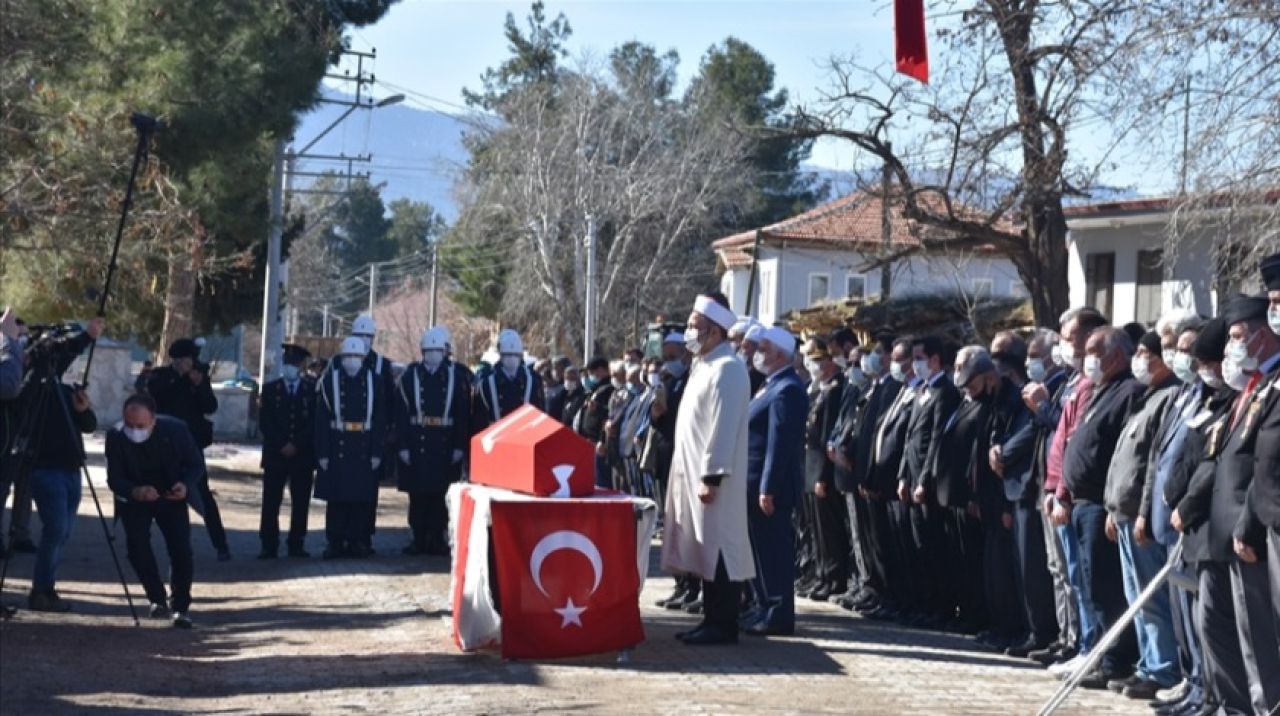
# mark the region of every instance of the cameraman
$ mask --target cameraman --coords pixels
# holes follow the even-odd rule
[[[65,612],[71,608],[55,591],[56,573],[62,549],[69,537],[76,516],[81,494],[81,468],[84,463],[84,448],[80,433],[92,433],[98,425],[88,397],[82,390],[62,383],[60,378],[72,361],[103,333],[103,319],[92,320],[83,331],[64,338],[44,337],[32,344],[26,352],[26,374],[19,400],[19,416],[31,416],[20,436],[22,467],[30,469],[27,478],[42,524],[28,607],[34,611]]]
[[[0,514],[2,514],[11,486],[15,486],[17,466],[16,461],[9,458],[15,426],[17,398],[21,391],[25,344],[24,327],[10,308],[6,308],[0,318]],[[26,489],[14,489],[14,505],[11,512],[9,533],[18,541],[29,543],[25,528],[29,520],[30,500]],[[0,559],[7,555],[5,538],[0,530]]]
[[[201,450],[213,443],[213,424],[205,417],[217,411],[218,403],[211,386],[208,374],[208,366],[199,362],[199,347],[195,340],[184,338],[175,341],[168,349],[169,365],[153,370],[148,379],[146,392],[155,400],[157,412],[177,419],[185,424]],[[231,557],[218,506],[210,489],[208,477],[206,473],[192,485],[190,504],[204,519],[206,528],[220,561],[227,561]]]
[[[190,607],[193,566],[187,505],[188,485],[195,485],[205,477],[205,466],[203,456],[185,425],[175,418],[157,415],[155,402],[146,394],[135,394],[127,399],[122,410],[124,422],[106,433],[106,454],[109,488],[116,494],[117,510],[125,526],[128,559],[135,569],[151,604],[151,618],[166,618],[171,606],[173,627],[192,628],[188,613]],[[172,603],[167,605],[165,588],[151,546],[151,525],[153,520],[163,536],[170,562]]]

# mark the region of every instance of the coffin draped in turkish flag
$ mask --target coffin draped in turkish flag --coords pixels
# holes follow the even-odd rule
[[[557,501],[499,502],[492,503],[492,535],[502,617],[501,647],[504,658],[541,658],[574,656],[618,650],[633,646],[644,640],[637,598],[640,586],[636,557],[636,521],[630,501],[602,501],[584,510],[584,505]]]
[[[472,482],[539,496],[575,497],[591,495],[594,490],[594,450],[591,444],[558,421],[529,405],[525,405],[472,438],[470,476]]]

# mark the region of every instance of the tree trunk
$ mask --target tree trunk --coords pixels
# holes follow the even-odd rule
[[[1015,257],[1014,262],[1027,289],[1031,302],[1036,326],[1058,329],[1058,317],[1069,307],[1068,254],[1066,246],[1067,226],[1060,199],[1055,198],[1038,202],[1029,199],[1023,208],[1026,217],[1027,255],[1020,260]]]
[[[161,339],[158,355],[163,357],[168,346],[180,338],[191,337],[195,327],[194,314],[196,280],[200,263],[201,245],[198,239],[192,239],[187,251],[178,250],[170,254],[168,265],[165,302],[165,314]]]

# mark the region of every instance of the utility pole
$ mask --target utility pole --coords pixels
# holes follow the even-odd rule
[[[587,255],[585,302],[584,312],[585,316],[583,353],[583,365],[590,361],[595,339],[596,301],[596,229],[594,216],[589,213],[586,217],[586,228],[585,247]]]
[[[1191,89],[1189,73],[1184,80],[1184,94],[1182,152],[1182,156],[1180,176],[1180,195],[1185,195],[1187,190],[1189,155],[1189,146],[1190,96]]]
[[[439,268],[439,260],[438,241],[433,241],[431,245],[431,263],[430,286],[429,321],[429,326],[433,327],[437,325],[438,272]]]
[[[753,308],[753,297],[757,280],[759,255],[762,242],[762,230],[758,228],[755,233],[753,246],[751,266],[750,270],[745,302],[742,310],[744,315],[755,315]]]
[[[892,250],[891,203],[891,172],[889,163],[885,161],[882,170],[882,245],[886,263],[881,266],[881,290],[880,297],[881,303],[890,299],[891,291],[892,265],[886,261]],[[891,151],[891,145],[886,141],[886,149]]]
[[[369,265],[369,288],[368,311],[371,317],[374,311],[376,301],[377,289],[378,265],[375,263]]]
[[[322,336],[326,338],[330,336],[330,308],[329,304],[324,304],[322,310]]]
[[[285,142],[281,139],[276,141],[271,188],[267,266],[265,281],[265,295],[259,371],[259,385],[264,385],[278,375],[280,368],[280,348],[282,341],[282,330],[280,310],[280,271],[282,234],[283,226]]]

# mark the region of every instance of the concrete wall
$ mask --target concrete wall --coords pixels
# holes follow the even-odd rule
[[[98,340],[95,350],[89,378],[88,393],[101,429],[114,425],[121,420],[121,410],[125,399],[133,392],[134,374],[132,352],[128,345],[103,338]],[[63,376],[64,382],[70,383],[82,381],[87,352],[75,360]]]
[[[826,275],[828,287],[826,295],[813,297],[818,301],[844,299],[850,276],[862,279],[865,297],[877,296],[881,293],[880,269],[862,270],[873,258],[856,252],[798,247],[781,247],[765,246],[760,253],[757,299],[749,312],[768,325],[789,311],[811,306],[809,292],[810,275]],[[913,257],[895,264],[891,280],[891,292],[895,295],[906,295],[963,291],[971,295],[989,288],[994,296],[1025,295],[1025,291],[1010,261],[1003,258],[974,256],[950,259],[942,257]],[[722,278],[722,288],[739,312],[745,301],[745,288],[750,268],[729,270]],[[736,293],[740,285],[742,289],[739,299]]]
[[[1072,222],[1068,238],[1069,264],[1068,275],[1071,305],[1082,305],[1086,299],[1085,257],[1093,253],[1115,253],[1112,321],[1117,326],[1136,320],[1138,252],[1164,248],[1165,229],[1163,216],[1147,217],[1141,224],[1132,219],[1109,221],[1098,219]],[[1166,277],[1161,286],[1161,312],[1177,308],[1192,308],[1203,315],[1214,315],[1217,307],[1217,296],[1213,286],[1212,237],[1208,230],[1199,232],[1179,247],[1170,278]]]
[[[213,416],[215,440],[240,441],[254,439],[257,432],[256,411],[252,410],[253,395],[250,391],[236,387],[215,386],[214,391],[219,403],[218,411]]]

